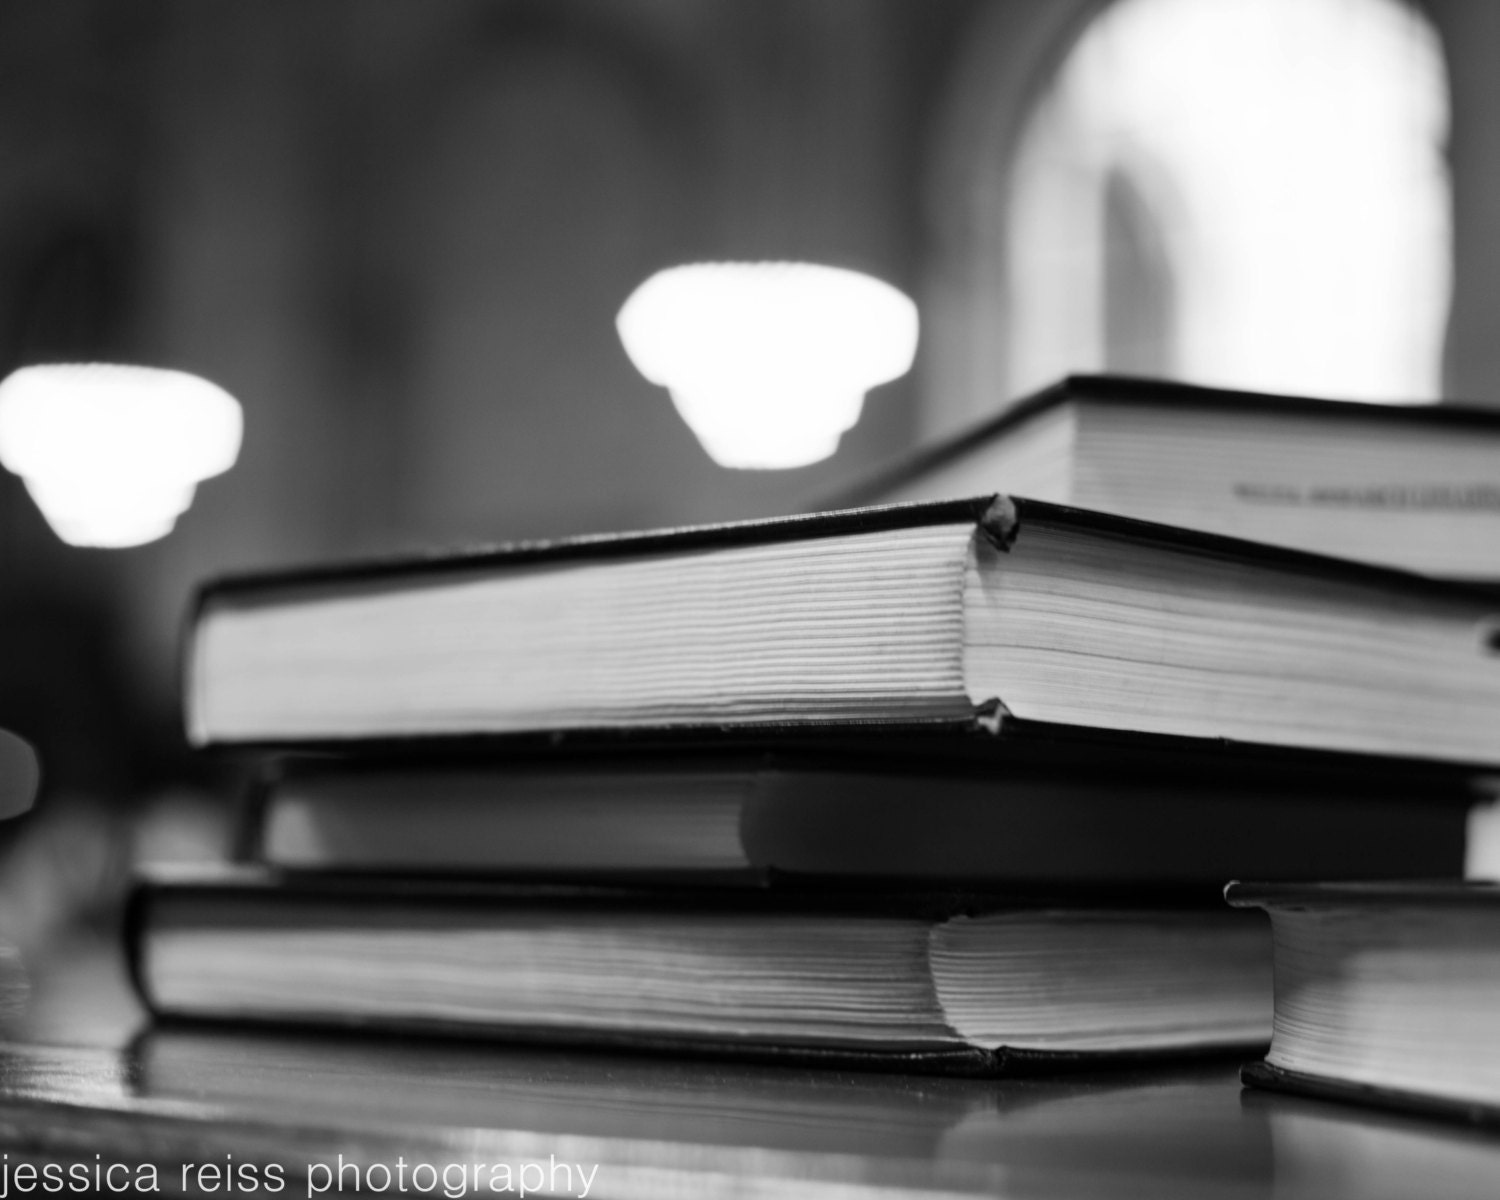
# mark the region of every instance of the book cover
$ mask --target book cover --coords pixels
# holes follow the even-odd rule
[[[1491,594],[1383,569],[1028,500],[990,497],[685,530],[537,543],[470,553],[239,577],[205,587],[186,656],[189,730],[198,745],[309,745],[494,735],[586,739],[839,736],[1040,733],[1059,727],[1114,737],[1170,737],[1476,764],[1495,758],[1489,706],[1500,715],[1500,678],[1482,636],[1495,608]]]

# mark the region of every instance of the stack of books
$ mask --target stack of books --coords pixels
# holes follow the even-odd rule
[[[418,1031],[993,1073],[1099,1060],[1260,1048],[1271,1038],[1271,941],[1263,914],[1226,908],[1216,895],[1226,880],[1460,878],[1481,769],[1500,763],[1494,593],[1399,570],[1308,553],[1304,544],[1230,538],[1206,501],[1175,526],[996,491],[1012,477],[1039,493],[1049,472],[1101,509],[1112,438],[1085,437],[1091,406],[1058,393],[1015,422],[885,483],[859,507],[781,519],[537,543],[219,580],[201,591],[187,647],[186,723],[196,745],[254,755],[266,767],[248,863],[227,870],[147,879],[137,895],[132,938],[142,992],[160,1015]],[[1348,431],[1388,489],[1423,497],[1433,529],[1450,524],[1425,480],[1440,470],[1458,497],[1482,494],[1445,438],[1455,418],[1302,401],[1255,416],[1243,399],[1171,387],[1070,381],[1069,388],[1125,391],[1100,409],[1175,412],[1183,438],[1217,446],[1210,471],[1193,451],[1191,478],[1278,499],[1299,419]],[[1390,521],[1392,559],[1453,575],[1494,573],[1455,537],[1443,562],[1437,538]],[[1262,445],[1212,429],[1219,418],[1286,429]],[[1463,445],[1486,438],[1492,487],[1500,430],[1473,417]],[[1166,497],[1169,461],[1158,455],[1139,493]],[[1342,470],[1333,431],[1303,464]],[[1497,532],[1500,515],[1476,501],[1460,515]],[[1122,461],[1146,461],[1120,434]],[[1353,496],[1377,485],[1338,477]]]

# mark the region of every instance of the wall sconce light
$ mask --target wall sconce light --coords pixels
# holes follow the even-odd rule
[[[35,750],[21,737],[7,730],[0,729],[0,819],[7,819],[30,809],[35,799],[40,780],[40,765]]]
[[[21,477],[46,520],[62,540],[76,546],[120,548],[142,544],[166,535],[191,503],[197,482],[227,470],[236,459],[243,429],[239,404],[217,385],[182,371],[108,364],[61,364],[22,367],[0,382],[0,463]]]
[[[856,271],[805,263],[700,263],[670,268],[651,276],[631,294],[617,316],[617,329],[631,361],[649,381],[668,388],[675,407],[716,463],[734,468],[789,468],[813,463],[833,454],[843,433],[858,421],[867,389],[903,375],[912,364],[919,335],[916,305],[895,287]]]

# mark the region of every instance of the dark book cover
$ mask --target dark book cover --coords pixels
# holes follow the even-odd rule
[[[377,753],[280,754],[259,765],[236,845],[236,860],[289,870],[467,876],[783,887],[1008,887],[1055,883],[1072,891],[1140,886],[1189,887],[1217,899],[1225,879],[1456,879],[1464,873],[1471,808],[1481,796],[1466,778],[1412,777],[1401,771],[1292,770],[1278,759],[1216,758],[1193,767],[1170,757],[1155,770],[1116,756],[1097,763],[1066,755],[985,758],[881,752],[800,752],[787,746],[741,755],[729,747],[689,746],[676,752],[487,754]],[[486,860],[462,851],[446,860],[430,851],[433,839],[473,837],[466,821],[447,825],[442,800],[456,779],[464,805],[507,805],[514,796],[540,815],[535,794],[575,783],[587,793],[637,797],[643,781],[672,788],[732,786],[737,794],[741,867],[605,865],[587,857]],[[334,820],[324,854],[273,854],[265,841],[275,803],[288,797],[303,817],[317,818],[322,788],[332,788]],[[364,812],[378,829],[408,826],[427,848],[407,858],[386,850],[341,852],[341,827]]]
[[[1433,880],[1407,881],[1381,881],[1254,883],[1232,882],[1225,888],[1225,898],[1232,906],[1269,908],[1344,907],[1368,906],[1384,908],[1397,906],[1443,907],[1500,904],[1500,882],[1484,880],[1453,881]]]
[[[1500,1130],[1500,1107],[1331,1078],[1282,1068],[1264,1061],[1257,1061],[1245,1065],[1241,1071],[1241,1081],[1248,1087],[1392,1112],[1443,1119],[1491,1130]]]
[[[994,493],[963,499],[880,504],[813,513],[642,531],[605,533],[434,550],[426,552],[235,573],[208,580],[196,590],[189,623],[198,618],[207,604],[222,595],[273,603],[277,593],[372,580],[416,584],[433,575],[475,573],[546,562],[589,560],[819,539],[926,526],[970,523],[1001,551],[1007,550],[1030,522],[1045,523],[1084,532],[1125,545],[1140,543],[1166,546],[1210,558],[1279,568],[1314,577],[1356,580],[1403,595],[1493,600],[1493,592],[1482,585],[1434,579],[1396,568],[1330,557],[1322,554],[1047,501]]]

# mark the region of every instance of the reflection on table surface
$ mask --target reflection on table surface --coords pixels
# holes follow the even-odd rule
[[[0,962],[0,1063],[0,1146],[12,1166],[24,1158],[159,1164],[162,1192],[180,1191],[182,1162],[280,1165],[287,1196],[303,1196],[317,1164],[490,1164],[558,1161],[597,1167],[588,1196],[1060,1196],[1333,1198],[1492,1197],[1500,1193],[1500,1137],[1433,1122],[1240,1089],[1235,1061],[997,1080],[895,1075],[441,1040],[149,1024],[128,991],[114,938],[54,945],[44,969],[25,970],[13,954]]]
[[[0,1047],[0,1135],[11,1155],[161,1162],[163,1191],[180,1162],[281,1163],[289,1182],[286,1194],[304,1195],[307,1168],[318,1163],[498,1163],[554,1160],[598,1166],[590,1196],[917,1195],[1323,1197],[1493,1196],[1500,1176],[1500,1141],[1464,1129],[1267,1094],[1241,1093],[1233,1063],[998,1081],[885,1075],[466,1043],[173,1026],[152,1028],[121,1049],[19,1045]]]

